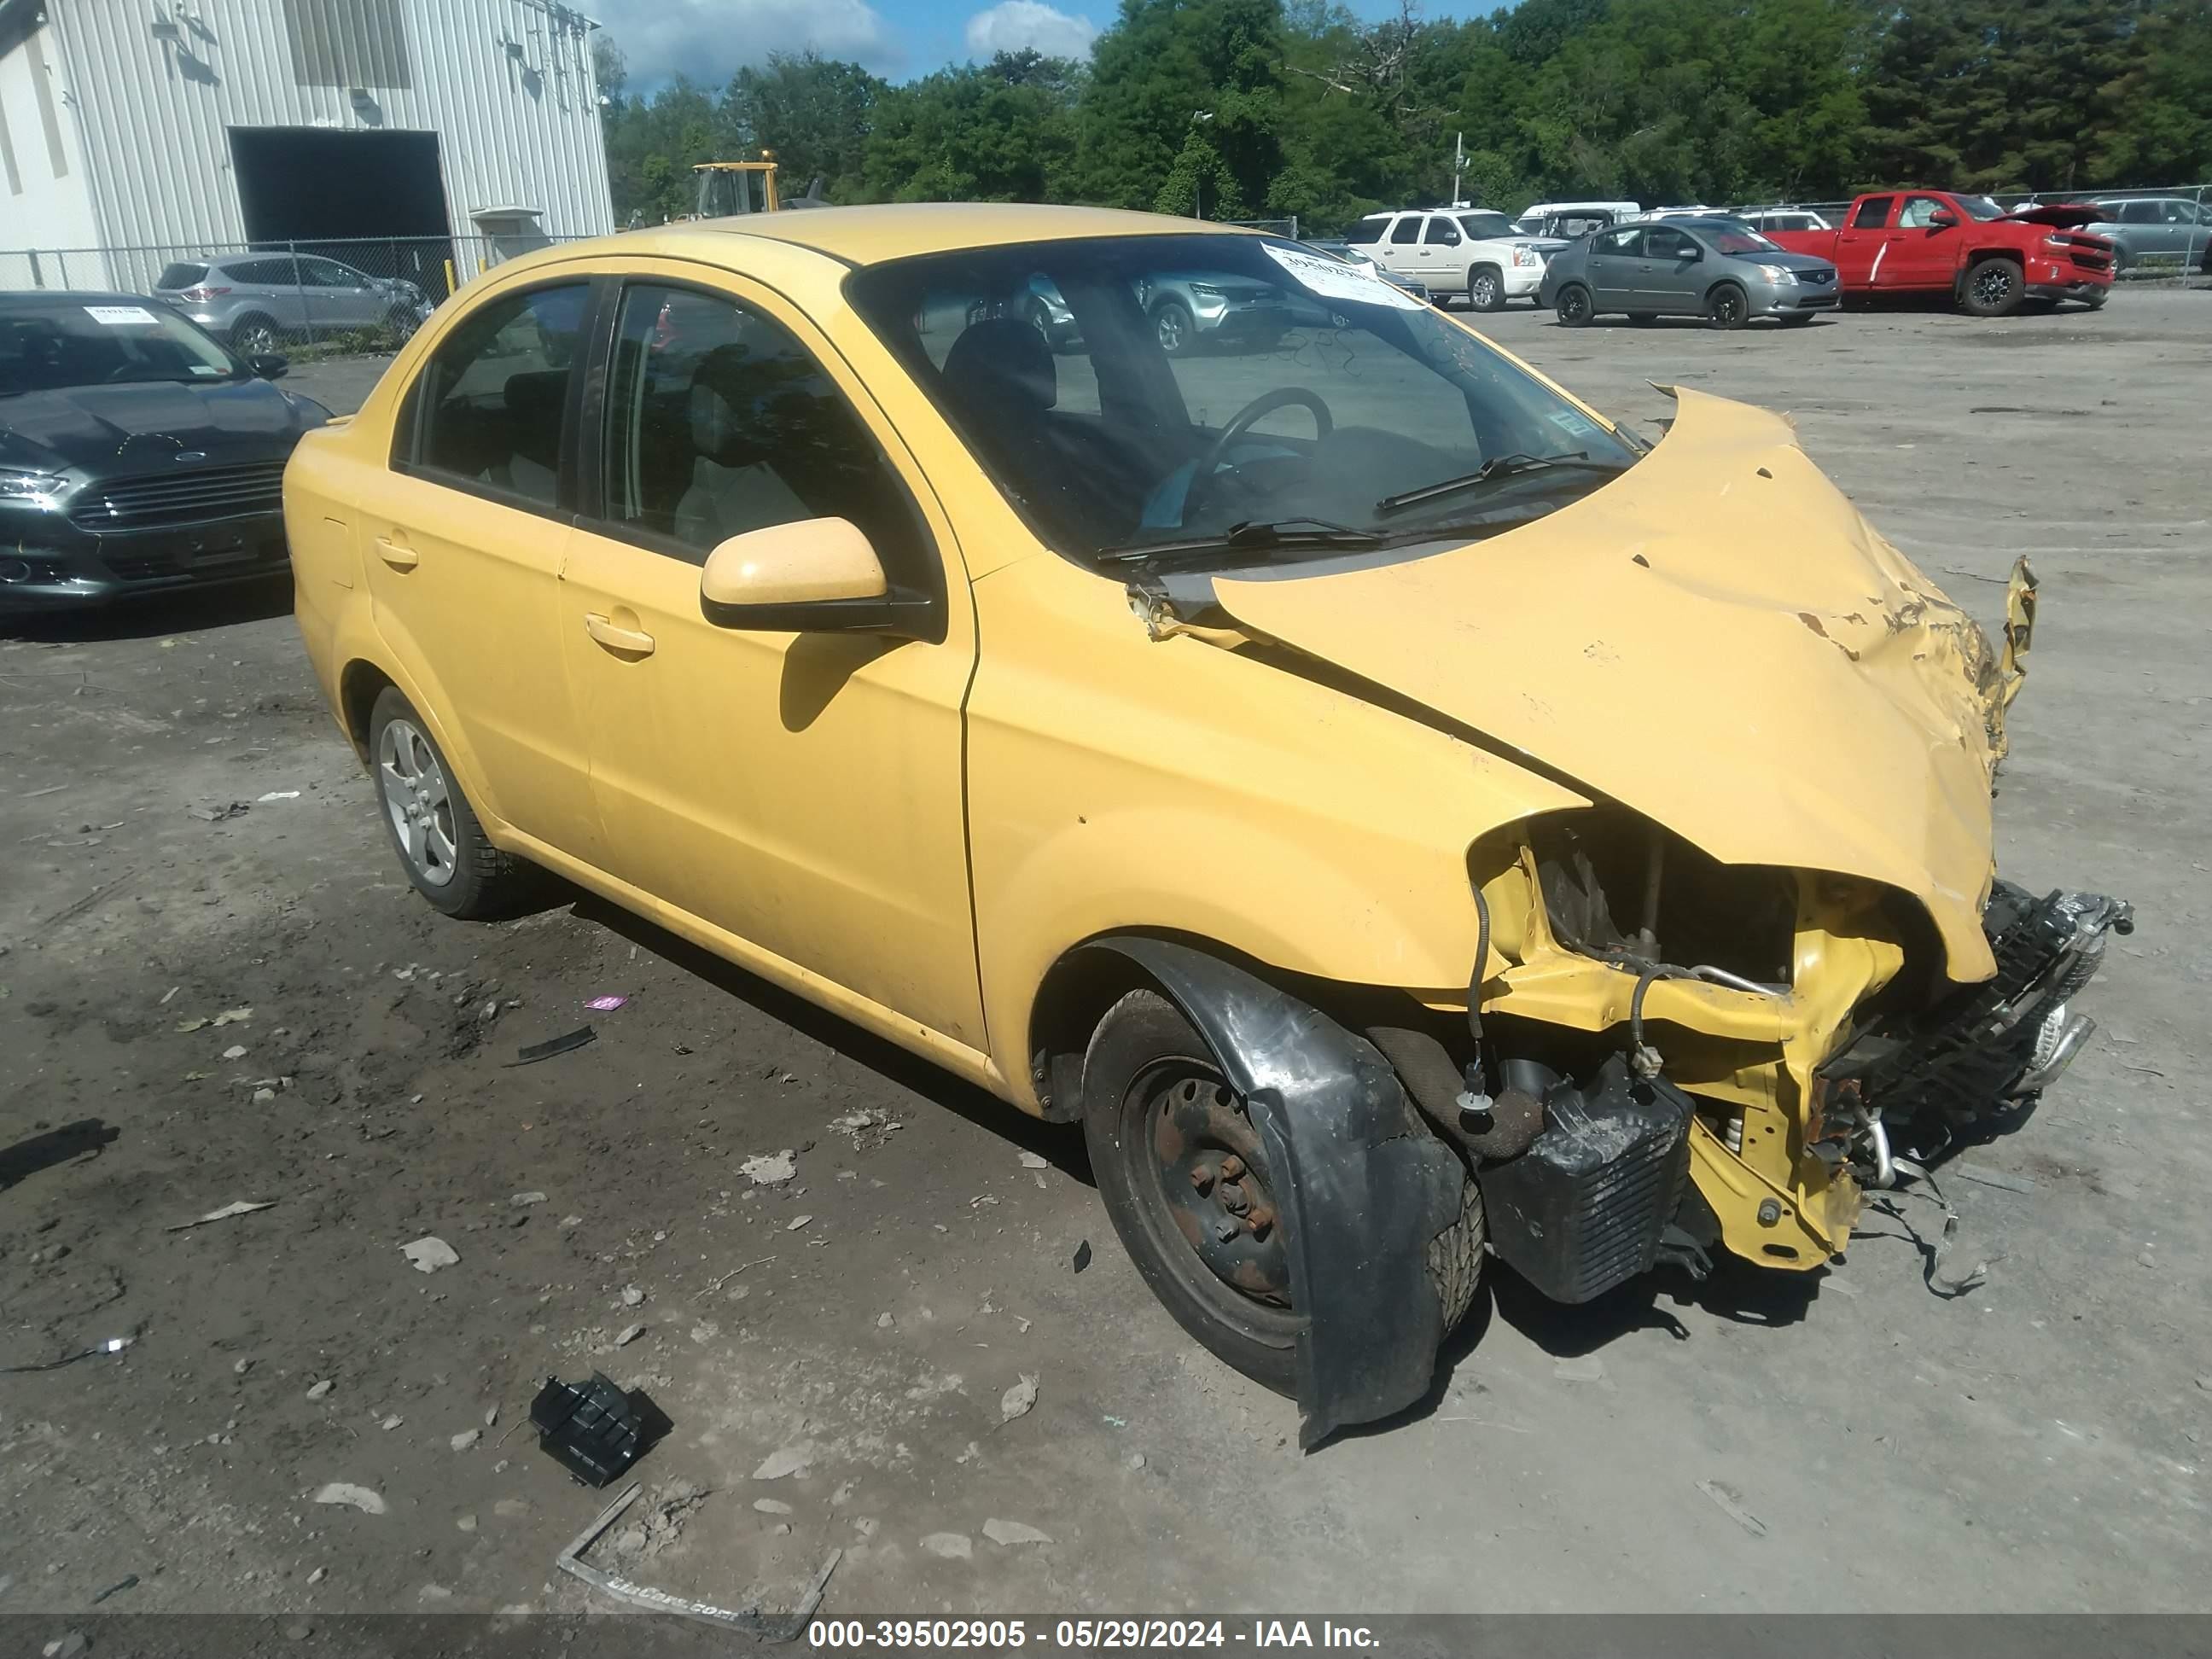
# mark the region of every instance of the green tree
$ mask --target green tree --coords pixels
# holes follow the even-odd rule
[[[878,102],[866,149],[865,185],[871,199],[1044,201],[1067,199],[1067,171],[1075,149],[1074,112],[1084,81],[1080,66],[1026,50],[998,54],[989,64],[944,70],[903,87],[890,88]]]
[[[821,178],[829,200],[860,200],[864,195],[866,141],[873,111],[886,90],[884,82],[855,63],[825,58],[810,49],[798,53],[772,53],[763,66],[741,68],[727,84],[720,106],[720,122],[731,160],[750,159],[759,149],[773,149],[780,164],[780,185],[787,196],[802,192],[812,179]]]

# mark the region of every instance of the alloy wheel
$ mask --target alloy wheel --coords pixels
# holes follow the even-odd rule
[[[409,720],[393,719],[385,725],[378,743],[377,774],[383,800],[404,855],[418,878],[429,885],[443,887],[453,880],[459,868],[453,793],[439,759],[424,735]]]

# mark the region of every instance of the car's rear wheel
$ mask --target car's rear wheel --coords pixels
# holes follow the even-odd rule
[[[1137,990],[1123,997],[1105,1016],[1085,1056],[1085,1127],[1093,1171],[1115,1231],[1152,1290],[1183,1328],[1223,1361],[1279,1393],[1295,1391],[1297,1317],[1291,1303],[1289,1248],[1276,1197],[1278,1179],[1243,1101],[1231,1091],[1201,1038],[1178,1009],[1155,992]],[[1480,1281],[1485,1234],[1480,1190],[1470,1178],[1464,1184],[1461,1215],[1429,1248],[1429,1269],[1449,1332],[1465,1314]]]
[[[277,352],[282,343],[282,337],[272,319],[256,313],[250,313],[234,322],[230,332],[230,343],[240,355],[248,356]]]
[[[397,342],[403,344],[410,339],[420,325],[420,319],[410,309],[403,306],[395,306],[388,312],[386,319],[386,328]]]
[[[1716,285],[1707,295],[1707,319],[1712,327],[1723,330],[1740,329],[1748,320],[1749,303],[1744,289],[1734,283],[1724,282]]]
[[[1960,304],[1969,314],[1987,318],[2008,316],[2018,309],[2025,295],[2021,268],[2015,261],[2001,256],[1991,256],[1979,261],[1968,270],[1960,291]]]
[[[1468,289],[1471,307],[1478,312],[1495,312],[1504,310],[1508,301],[1501,273],[1495,266],[1480,265],[1471,269],[1468,276]]]
[[[1581,284],[1570,283],[1560,289],[1555,301],[1556,316],[1560,325],[1567,327],[1581,327],[1588,325],[1593,315],[1589,291]]]
[[[1164,352],[1171,356],[1185,355],[1195,348],[1196,332],[1194,320],[1189,310],[1179,301],[1171,299],[1163,302],[1155,311],[1153,318],[1157,340]]]
[[[379,788],[380,815],[411,884],[439,911],[462,919],[485,919],[514,915],[531,908],[547,890],[548,878],[533,866],[493,846],[420,714],[396,688],[386,687],[373,706],[368,738],[372,775]]]

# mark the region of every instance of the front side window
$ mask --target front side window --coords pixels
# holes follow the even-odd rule
[[[1932,226],[1936,214],[1947,210],[1946,204],[1937,198],[1925,196],[1914,196],[1907,199],[1898,220],[1899,228],[1926,228]]]
[[[848,299],[956,428],[1012,505],[1049,546],[1106,571],[1158,544],[1273,536],[1283,546],[1316,529],[1361,545],[1455,539],[1547,512],[1601,484],[1636,455],[1619,437],[1473,335],[1401,289],[1292,242],[1205,234],[1035,242],[908,258],[865,268],[845,279]],[[1075,358],[1006,312],[1041,278],[1050,281],[1082,345],[1081,406],[1068,407]],[[1468,477],[1492,460],[1510,461],[1477,483]]]
[[[1495,212],[1464,213],[1459,216],[1459,223],[1468,236],[1479,240],[1507,238],[1515,234],[1513,225],[1503,214]]]
[[[865,533],[894,576],[913,570],[923,556],[911,501],[869,430],[838,387],[800,342],[775,319],[726,297],[678,287],[637,283],[623,290],[607,385],[602,454],[604,517],[611,527],[638,532],[659,550],[700,564],[720,541],[773,525],[831,516],[848,518]],[[1020,331],[1030,326],[1018,318],[998,317],[988,322]]]
[[[22,295],[0,297],[0,397],[81,386],[169,381],[190,384],[243,379],[250,373],[234,356],[201,330],[161,304],[117,295],[96,301],[47,300]]]
[[[1644,232],[1644,252],[1645,257],[1654,259],[1673,261],[1690,258],[1698,252],[1697,245],[1691,237],[1680,231],[1668,227],[1653,227]]]
[[[1457,245],[1462,240],[1460,233],[1450,220],[1439,216],[1431,217],[1428,222],[1425,238],[1426,242],[1435,245]]]
[[[332,289],[353,289],[366,286],[365,279],[350,269],[331,261],[317,258],[302,258],[299,262],[303,284],[309,287]]]
[[[403,428],[403,443],[411,441],[413,466],[423,472],[484,489],[531,507],[550,508],[557,505],[562,430],[589,289],[579,281],[504,295],[477,307],[441,343],[414,389],[412,428]]]
[[[1885,228],[1894,198],[1887,196],[1866,198],[1860,203],[1852,216],[1850,224],[1853,228]]]

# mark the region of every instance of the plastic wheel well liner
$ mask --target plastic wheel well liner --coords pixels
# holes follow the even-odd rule
[[[1384,1417],[1417,1401],[1428,1389],[1443,1333],[1443,1313],[1425,1263],[1428,1243],[1457,1218],[1465,1171],[1455,1153],[1422,1126],[1389,1063],[1373,1045],[1316,1009],[1235,965],[1181,943],[1125,935],[1094,940],[1079,951],[1117,954],[1137,964],[1198,1029],[1230,1085],[1243,1098],[1279,1179],[1274,1193],[1285,1218],[1293,1308],[1299,1316],[1296,1367],[1301,1447],[1310,1449],[1340,1427]]]

